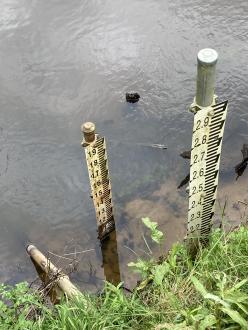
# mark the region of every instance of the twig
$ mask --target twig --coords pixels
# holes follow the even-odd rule
[[[149,256],[150,259],[151,255],[152,254],[150,254],[144,250],[140,248],[138,248],[140,251],[144,253],[148,256]]]
[[[63,256],[58,255],[50,251],[48,251],[48,253],[60,258],[66,259],[67,260],[74,261],[74,259],[65,257]]]
[[[78,251],[80,252],[74,251],[76,252],[64,254],[64,256],[75,255],[76,254],[80,254],[92,251],[94,251],[94,249],[88,249],[90,250]]]
[[[140,256],[133,250],[129,247],[125,245],[123,246],[128,249],[132,252],[138,257]]]
[[[68,253],[63,255],[63,256],[56,254],[50,251],[48,251],[48,253],[60,258],[66,259],[67,260],[74,261],[75,259],[74,257],[74,259],[66,257],[64,256],[68,256],[73,255],[76,257],[77,254],[80,254],[92,251],[94,251],[94,249],[90,249],[88,250],[80,251],[78,252],[76,251],[72,253]]]
[[[244,204],[244,205],[248,206],[248,203],[247,203],[243,201],[238,200],[238,203]]]
[[[142,232],[142,237],[145,243],[150,254],[152,254],[152,252],[149,246],[143,233]]]

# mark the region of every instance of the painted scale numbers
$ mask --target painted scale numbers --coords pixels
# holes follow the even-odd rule
[[[92,196],[96,212],[97,223],[98,223],[99,238],[102,239],[111,231],[114,229],[113,209],[112,204],[112,197],[111,186],[109,176],[107,156],[106,150],[106,146],[104,137],[97,137],[96,142],[92,143],[85,147],[85,151],[90,181]]]
[[[200,238],[200,241],[207,242],[212,223],[212,219],[214,212],[214,206],[216,198],[221,148],[228,101],[226,101],[211,107],[200,109],[195,115],[194,120],[191,155],[189,194],[189,202],[188,219],[187,236],[190,238]]]

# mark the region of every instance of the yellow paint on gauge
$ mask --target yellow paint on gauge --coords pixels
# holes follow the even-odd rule
[[[190,173],[189,196],[188,222],[187,231],[187,238],[199,240],[203,244],[207,242],[209,234],[211,229],[217,190],[220,160],[221,149],[228,102],[226,101],[215,105],[198,110],[194,116],[194,120],[191,155]]]
[[[97,134],[95,134],[95,140],[91,139],[91,142],[87,143],[87,137],[88,132],[85,133],[84,128],[88,129],[89,124],[94,124],[92,123],[85,123],[83,129],[85,139],[82,143],[83,147],[84,145],[88,172],[90,181],[91,191],[95,209],[98,228],[99,237],[102,241],[115,227],[113,212],[112,196],[111,185],[109,176],[108,161],[107,156],[105,139]],[[92,137],[92,129],[90,133]]]

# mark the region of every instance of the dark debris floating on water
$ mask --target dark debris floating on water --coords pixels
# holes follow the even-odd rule
[[[178,189],[179,189],[188,183],[190,179],[190,174],[187,174],[185,178],[181,181],[177,188]]]
[[[139,101],[140,97],[140,95],[136,92],[129,92],[131,93],[126,93],[126,101],[130,103],[135,103]]]
[[[185,178],[181,181],[177,188],[178,189],[179,189],[188,183],[190,179],[190,174],[187,174]],[[180,154],[181,157],[185,159],[190,159],[191,157],[191,150],[187,150],[189,151],[185,151]]]
[[[180,154],[181,157],[185,159],[190,159],[191,157],[191,150],[187,151],[185,151]]]
[[[248,162],[248,144],[243,144],[243,146],[241,150],[243,156],[243,160],[238,164],[235,167],[235,172],[237,175],[236,180],[242,175],[247,166]]]

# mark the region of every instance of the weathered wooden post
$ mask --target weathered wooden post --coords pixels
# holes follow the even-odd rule
[[[216,51],[212,49],[202,49],[198,54],[197,60],[198,64],[197,69],[197,75],[196,96],[190,109],[194,114],[194,120],[191,152],[190,173],[189,196],[188,222],[187,229],[187,243],[190,253],[194,256],[199,248],[199,244],[205,245],[208,241],[209,235],[211,230],[218,183],[218,179],[221,149],[225,123],[228,101],[216,104],[217,97],[214,93],[215,87],[215,78],[216,66],[218,55]]]
[[[62,272],[62,270],[58,268],[33,245],[31,244],[26,247],[26,250],[30,257],[35,267],[40,278],[44,284],[48,287],[48,291],[52,302],[57,303],[59,302],[63,295],[71,299],[78,297],[82,298],[82,294],[71,282],[68,275]]]
[[[105,138],[98,135],[95,131],[95,127],[94,123],[86,122],[81,126],[81,130],[83,134],[83,138],[82,145],[84,147],[85,151],[87,165],[91,188],[91,191],[95,209],[98,227],[99,238],[101,241],[105,239],[109,234],[109,233],[115,229],[115,224],[113,214],[112,194],[108,166],[108,162],[106,148]]]

